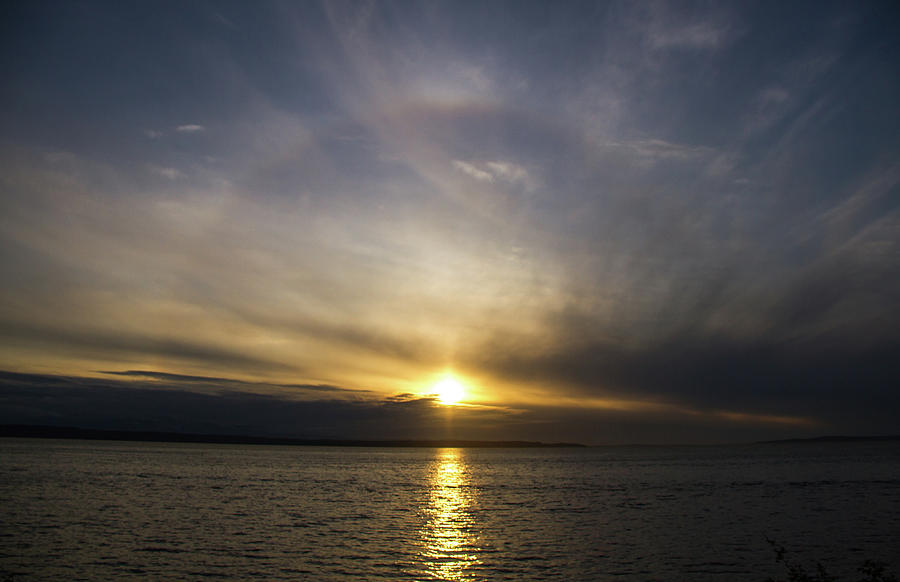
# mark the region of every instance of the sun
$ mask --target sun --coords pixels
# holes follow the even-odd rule
[[[436,394],[440,403],[446,405],[451,405],[458,404],[465,396],[465,387],[459,380],[452,376],[448,375],[439,380],[431,387],[431,393]]]

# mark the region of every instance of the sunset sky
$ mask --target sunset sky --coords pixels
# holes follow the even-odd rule
[[[0,268],[0,423],[325,437],[573,440],[592,444],[634,442],[719,442],[828,434],[900,434],[900,20],[895,2],[670,2],[35,2],[7,5],[0,26]],[[449,377],[465,388],[461,405],[447,405],[435,396],[434,384]]]

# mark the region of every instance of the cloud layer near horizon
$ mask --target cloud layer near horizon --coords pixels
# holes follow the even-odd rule
[[[643,429],[693,417],[713,441],[725,429],[704,424],[709,417],[757,422],[762,431],[781,419],[810,431],[897,432],[900,309],[900,87],[895,9],[890,3],[765,5],[629,4],[292,3],[128,6],[100,2],[68,5],[38,3],[16,6],[4,26],[3,61],[7,76],[0,115],[0,258],[6,277],[0,296],[0,368],[86,378],[104,370],[225,378],[266,385],[330,386],[365,391],[374,402],[401,393],[422,394],[433,377],[450,367],[469,380],[475,402],[532,411],[546,406],[545,421],[565,425],[572,409],[590,408],[598,440],[616,422]]]

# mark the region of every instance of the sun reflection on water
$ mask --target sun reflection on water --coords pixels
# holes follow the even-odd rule
[[[467,578],[466,571],[481,563],[478,556],[479,548],[476,526],[472,513],[475,503],[474,493],[470,483],[463,451],[459,449],[442,449],[435,460],[431,472],[428,504],[425,509],[426,522],[421,534],[422,549],[421,554],[426,571],[431,577],[443,580],[457,581]]]

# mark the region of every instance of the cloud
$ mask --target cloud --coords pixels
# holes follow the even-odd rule
[[[648,43],[655,49],[671,49],[676,48],[699,49],[707,49],[719,47],[727,36],[727,30],[713,22],[697,22],[666,28],[651,29],[648,34]]]
[[[762,90],[758,98],[759,102],[765,105],[772,103],[781,103],[785,101],[790,97],[790,93],[786,89],[776,86]]]
[[[473,178],[480,181],[493,182],[494,180],[494,175],[489,171],[480,169],[471,163],[455,160],[453,162],[454,167]]]
[[[873,11],[746,4],[691,6],[662,3],[627,4],[593,12],[564,6],[534,30],[537,14],[447,3],[398,13],[377,4],[330,3],[257,9],[242,37],[180,34],[121,46],[119,34],[86,35],[75,21],[51,29],[39,55],[24,37],[10,39],[24,55],[0,110],[10,135],[0,150],[0,258],[6,276],[0,294],[1,366],[23,370],[134,370],[127,378],[157,387],[241,386],[239,391],[316,392],[316,386],[368,389],[374,394],[415,393],[434,372],[452,364],[485,381],[485,394],[498,402],[555,400],[566,413],[528,408],[515,418],[643,428],[695,422],[708,428],[783,418],[832,419],[841,406],[866,419],[842,360],[860,368],[860,391],[894,410],[880,370],[894,349],[898,290],[897,231],[897,75],[880,48],[888,33]],[[164,121],[201,118],[217,139],[170,140],[152,128],[135,140],[119,129],[165,127],[165,135],[200,135],[205,126]],[[118,52],[142,74],[87,67],[90,56]],[[131,38],[145,33],[126,8],[108,5]],[[221,22],[248,22],[247,7],[221,5]],[[161,9],[160,18],[181,18],[178,10]],[[70,39],[93,39],[71,51]]]
[[[258,390],[263,389],[291,389],[292,393],[299,391],[318,393],[352,393],[361,394],[372,393],[368,390],[344,388],[335,386],[320,384],[284,384],[260,382],[251,382],[230,378],[206,376],[187,375],[145,370],[127,370],[125,371],[103,371],[99,373],[121,376],[144,378],[166,382],[199,386],[220,386],[253,388]]]
[[[502,162],[492,161],[485,164],[491,173],[498,178],[504,180],[511,182],[523,182],[529,180],[529,173],[521,166],[508,162]]]
[[[900,396],[890,390],[900,379],[893,362],[900,356],[900,342],[859,349],[835,345],[834,338],[809,339],[792,345],[773,339],[744,340],[713,335],[692,335],[686,332],[647,346],[631,347],[607,340],[558,341],[556,346],[520,352],[511,346],[505,350],[482,346],[479,367],[493,368],[496,376],[531,383],[558,386],[561,393],[579,392],[583,397],[618,398],[628,401],[657,403],[670,411],[687,410],[766,423],[773,418],[835,432],[890,432],[895,430],[895,419],[900,410]]]
[[[724,412],[707,414],[656,407],[633,410],[599,409],[578,404],[512,408],[471,406],[443,407],[431,399],[408,394],[346,399],[326,391],[320,398],[309,398],[296,392],[260,393],[252,385],[218,378],[159,375],[151,372],[124,373],[128,380],[40,374],[24,374],[0,371],[0,424],[28,424],[121,430],[168,431],[193,433],[355,439],[443,439],[577,441],[593,444],[745,441],[770,437],[804,435],[817,428],[797,423],[795,419],[774,416],[764,417]]]
[[[184,174],[179,170],[175,168],[154,166],[151,165],[150,169],[154,173],[169,179],[174,180],[184,177]]]
[[[333,399],[329,390],[320,399],[297,399],[296,392],[262,393],[237,389],[234,382],[209,377],[159,376],[149,373],[153,381],[99,379],[86,377],[11,373],[0,371],[0,399],[5,403],[0,412],[0,423],[21,423],[108,429],[286,436],[306,438],[420,439],[465,438],[502,438],[504,432],[493,427],[513,414],[496,408],[459,408],[452,411],[452,422],[448,422],[449,410],[436,404],[430,399]],[[129,376],[146,377],[148,373],[125,374]],[[237,382],[237,388],[248,386]]]
[[[204,126],[197,124],[187,124],[183,125],[180,125],[175,128],[176,131],[182,133],[193,133],[202,132],[206,129]]]
[[[715,150],[708,147],[674,143],[660,139],[649,138],[605,143],[601,147],[618,150],[630,154],[641,160],[658,161],[664,160],[681,161],[692,161],[702,158],[708,158],[714,154]]]
[[[819,260],[796,272],[779,272],[769,280],[751,269],[747,274],[739,263],[718,273],[682,273],[660,269],[650,272],[645,283],[663,291],[644,304],[642,284],[612,302],[612,312],[589,295],[550,316],[537,334],[488,333],[466,353],[473,369],[491,369],[495,378],[537,386],[554,386],[557,393],[661,404],[711,414],[748,415],[808,419],[837,432],[892,432],[900,409],[900,395],[891,388],[900,382],[895,360],[900,357],[900,319],[891,306],[900,293],[897,263],[884,258],[896,250],[896,217],[885,217]]]
[[[453,167],[476,180],[490,183],[503,182],[510,184],[520,184],[525,185],[529,188],[533,188],[533,179],[527,170],[522,166],[511,162],[499,161],[469,162],[458,160],[452,160]]]
[[[644,41],[653,51],[672,50],[689,50],[693,51],[721,49],[735,37],[733,23],[734,17],[723,4],[703,11],[680,10],[670,3],[652,2],[639,5],[635,8],[634,23],[643,34]]]
[[[29,345],[71,356],[110,358],[160,356],[170,361],[197,362],[262,371],[286,370],[290,367],[263,357],[243,353],[234,347],[218,346],[195,337],[181,337],[165,334],[161,336],[155,334],[113,329],[98,329],[94,326],[76,327],[15,322],[7,318],[0,330],[0,337],[15,341],[18,345]]]

